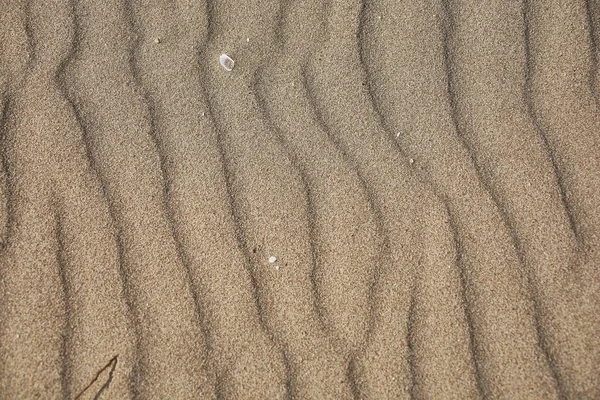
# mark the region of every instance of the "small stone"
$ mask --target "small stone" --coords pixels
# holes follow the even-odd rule
[[[396,139],[397,137],[398,139],[401,134],[401,132],[397,132],[396,135]]]
[[[279,271],[280,270],[280,266],[278,265],[277,265],[274,267],[276,271]]]
[[[235,64],[234,60],[229,57],[229,56],[225,54],[221,54],[219,58],[220,63],[226,71],[232,71],[232,68],[233,70]]]
[[[409,160],[409,164],[412,165],[414,163],[414,159],[410,158]]]
[[[154,41],[155,45],[156,44],[162,43],[161,42],[160,38],[155,38]]]
[[[250,39],[248,38],[246,40],[249,44]]]
[[[269,259],[269,263],[271,263],[271,264],[276,262],[277,260],[278,259],[274,256],[271,256]]]

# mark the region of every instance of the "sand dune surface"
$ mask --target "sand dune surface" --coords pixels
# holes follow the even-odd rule
[[[595,399],[600,398],[600,0],[514,0],[206,0],[6,0],[0,4],[0,399]],[[218,62],[223,53],[236,62],[230,71]]]

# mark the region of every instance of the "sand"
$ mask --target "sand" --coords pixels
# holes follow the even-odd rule
[[[0,399],[286,399],[600,399],[600,0],[514,0],[302,0],[169,0],[6,0],[0,4]],[[221,53],[236,61],[230,72],[218,63]]]

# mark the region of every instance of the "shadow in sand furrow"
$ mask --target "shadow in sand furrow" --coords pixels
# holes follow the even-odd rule
[[[461,2],[450,8],[454,10],[452,63],[454,67],[455,96],[462,133],[474,152],[476,161],[486,172],[489,184],[506,214],[530,280],[530,290],[535,302],[541,342],[549,358],[562,395],[572,399],[574,386],[585,387],[580,380],[585,374],[575,373],[568,365],[576,360],[578,372],[595,363],[593,353],[583,349],[589,345],[578,336],[574,336],[573,327],[591,317],[589,306],[582,304],[577,271],[581,262],[580,249],[547,146],[537,126],[532,122],[526,97],[527,75],[524,13],[523,4],[488,3],[486,7],[474,8]]]
[[[275,399],[496,398],[591,399],[600,397],[600,268],[600,48],[600,0],[547,1],[387,0],[203,0],[57,0],[17,0],[0,2],[0,398],[192,398]],[[236,60],[230,72],[218,63],[223,52]]]
[[[84,151],[69,153],[77,164],[61,170],[73,172],[71,176],[59,176],[71,186],[63,186],[63,195],[59,196],[61,204],[57,208],[58,220],[59,256],[64,266],[64,283],[69,302],[69,321],[65,349],[68,360],[68,376],[65,381],[69,398],[86,386],[103,364],[117,353],[120,361],[110,385],[110,394],[123,398],[132,397],[130,377],[134,355],[134,346],[132,322],[127,300],[123,294],[123,277],[120,270],[118,244],[114,227],[96,176],[91,176]]]
[[[596,103],[596,107],[600,108],[600,0],[586,0],[587,23],[591,32],[590,43],[593,61],[592,69],[590,72],[589,81]]]
[[[103,3],[76,1],[75,10],[79,46],[65,72],[65,80],[69,96],[75,105],[84,126],[90,155],[102,181],[119,237],[121,263],[125,278],[125,290],[132,308],[136,340],[136,349],[132,381],[134,394],[139,397],[160,397],[195,398],[212,394],[212,384],[205,370],[206,353],[202,331],[189,280],[175,243],[165,208],[164,181],[161,171],[160,158],[152,138],[152,124],[144,98],[140,95],[131,65],[134,42],[126,6],[123,2],[116,0]]]
[[[4,138],[8,119],[11,95],[23,80],[29,59],[28,46],[28,37],[25,25],[26,21],[25,12],[25,2],[19,2],[13,3],[3,2],[0,5],[0,15],[2,15],[2,27],[0,31],[0,108],[2,112],[0,116],[0,139]],[[0,240],[3,247],[6,243],[8,233],[9,205],[9,189],[6,179],[6,163],[1,151],[2,165],[0,187],[0,228]]]
[[[6,177],[6,166],[1,147],[0,149],[0,249],[6,244],[7,240],[8,218],[8,209],[9,195]],[[4,81],[0,83],[0,144],[3,138],[8,115],[8,106],[9,106],[7,85]],[[2,52],[0,49],[0,63],[2,59]]]
[[[310,59],[306,71],[309,96],[336,144],[342,149],[357,167],[367,186],[375,208],[382,221],[385,244],[373,293],[374,313],[369,343],[355,365],[357,388],[361,396],[368,398],[396,398],[418,393],[417,361],[421,355],[419,338],[414,335],[426,326],[446,332],[441,340],[460,338],[458,347],[453,339],[453,351],[464,354],[465,362],[471,367],[468,331],[460,293],[460,277],[457,268],[447,268],[454,265],[456,256],[453,235],[444,206],[410,169],[409,159],[399,149],[382,127],[380,117],[372,107],[358,50],[359,22],[363,5],[357,1],[350,4],[346,2],[330,2],[326,5],[327,33]],[[459,289],[452,294],[428,283],[432,273],[439,282],[449,282]],[[453,315],[454,327],[447,327],[431,318],[437,312]],[[438,303],[442,308],[435,310],[427,303],[425,293],[445,300]],[[428,248],[428,255],[424,254],[423,248]]]
[[[15,79],[23,85],[14,87],[9,93],[14,93],[11,109],[14,129],[12,135],[8,134],[5,143],[7,154],[10,159],[7,163],[15,182],[11,184],[11,209],[15,215],[11,219],[11,236],[7,250],[7,265],[13,268],[15,263],[20,263],[21,255],[18,250],[26,240],[22,237],[22,206],[28,207],[40,189],[18,183],[21,175],[40,175],[29,179],[49,190],[48,197],[40,196],[39,200],[49,206],[47,218],[51,219],[52,231],[46,238],[34,237],[43,247],[45,239],[50,241],[55,252],[51,264],[58,263],[57,275],[46,281],[47,284],[56,284],[64,303],[64,329],[61,333],[61,382],[50,385],[47,390],[60,393],[67,397],[83,386],[102,362],[119,352],[123,355],[122,373],[113,383],[113,390],[125,398],[129,390],[128,367],[132,345],[128,338],[125,303],[119,294],[121,286],[115,249],[111,222],[97,181],[87,162],[81,132],[72,109],[64,99],[55,79],[69,52],[73,36],[69,3],[57,4],[52,8],[33,1],[28,8],[29,14],[26,18],[33,44],[29,48],[40,52],[35,57],[22,55],[22,59],[34,60],[25,74],[25,80]],[[13,373],[29,376],[30,384],[14,386],[15,394],[24,395],[28,389],[35,388],[38,374],[15,367]],[[46,264],[29,261],[24,270],[33,269],[50,273],[53,269],[44,270]],[[28,340],[36,341],[45,336],[43,332],[28,334]],[[22,171],[22,163],[27,163],[32,171]],[[51,326],[50,316],[39,321]],[[40,354],[55,350],[54,344]],[[50,310],[53,302],[61,301],[56,299],[48,302]]]
[[[560,180],[565,192],[567,204],[574,221],[576,233],[584,249],[593,252],[597,257],[600,246],[600,220],[596,217],[600,211],[600,193],[596,189],[600,179],[600,116],[589,86],[589,77],[592,72],[593,58],[590,45],[591,37],[585,2],[581,0],[569,7],[553,2],[541,8],[533,2],[528,3],[527,24],[529,42],[530,88],[533,114],[547,141],[557,167]]]
[[[565,320],[555,324],[563,328],[554,339],[564,348],[556,351],[556,358],[566,396],[576,398],[596,398],[600,390],[598,375],[594,367],[600,361],[600,339],[597,334],[600,322],[597,317],[599,311],[598,266],[600,262],[600,195],[597,188],[600,183],[600,116],[589,82],[594,69],[594,58],[587,6],[584,0],[566,6],[553,1],[541,7],[533,2],[526,2],[526,29],[528,40],[528,71],[531,112],[547,143],[550,155],[555,163],[558,180],[564,192],[564,199],[574,228],[579,254],[568,266],[566,283],[562,276],[554,276],[550,278],[554,286],[564,286],[564,293],[561,300],[565,303]],[[563,340],[576,332],[579,338]]]
[[[415,158],[415,163],[431,181],[437,193],[445,198],[458,236],[460,255],[460,263],[467,286],[466,290],[480,389],[484,394],[497,395],[504,393],[528,393],[533,388],[551,388],[552,376],[538,344],[536,325],[526,279],[522,272],[512,233],[507,226],[503,210],[498,208],[487,187],[485,176],[473,162],[473,156],[456,130],[451,100],[447,91],[447,48],[443,28],[444,8],[440,2],[434,2],[429,8],[416,3],[401,13],[384,15],[381,8],[373,8],[365,44],[365,60],[370,70],[376,102],[391,132],[397,132],[399,145]],[[511,332],[519,331],[519,341],[515,342],[514,336],[502,331],[501,326],[511,326]],[[437,28],[424,30],[417,28],[424,25]],[[433,367],[446,370],[441,363]],[[452,388],[454,378],[446,382]],[[430,46],[421,46],[426,41]]]
[[[298,168],[276,134],[270,130],[253,92],[256,76],[262,64],[269,60],[268,50],[275,41],[276,18],[279,13],[279,2],[255,2],[211,1],[209,20],[212,32],[205,54],[204,64],[205,82],[213,115],[218,128],[228,176],[228,185],[233,196],[234,210],[256,281],[261,310],[266,327],[283,350],[289,371],[289,387],[292,395],[301,398],[351,398],[351,389],[343,356],[336,351],[325,329],[316,299],[318,295],[313,270],[316,262],[311,244],[311,229],[308,188]],[[228,73],[216,62],[221,52],[230,55],[236,62],[234,70]],[[273,265],[268,262],[270,255],[278,259]]]
[[[132,338],[132,321],[127,300],[123,294],[123,277],[121,273],[118,244],[115,230],[103,189],[95,171],[91,165],[83,129],[70,102],[66,101],[65,82],[62,69],[70,60],[75,50],[74,42],[75,28],[73,18],[73,3],[63,2],[60,11],[65,20],[58,19],[52,9],[36,3],[45,18],[38,23],[50,26],[51,32],[60,32],[60,27],[68,27],[69,37],[55,38],[51,36],[44,41],[67,44],[69,48],[55,68],[52,75],[56,88],[56,99],[50,102],[61,107],[61,117],[51,118],[61,121],[63,125],[54,136],[55,146],[61,153],[55,157],[56,172],[53,180],[57,218],[58,256],[63,266],[63,284],[68,306],[68,323],[63,346],[66,359],[63,381],[66,397],[70,398],[87,385],[100,366],[119,353],[119,366],[110,382],[110,394],[122,398],[128,398],[132,396],[130,377],[133,361],[134,342]],[[54,30],[48,20],[56,23]]]
[[[263,70],[257,84],[259,104],[302,175],[307,185],[313,249],[315,256],[314,278],[318,295],[318,303],[325,326],[350,363],[364,347],[369,330],[372,284],[380,259],[382,226],[376,215],[365,184],[356,169],[330,138],[326,128],[313,109],[313,105],[308,98],[303,68],[312,50],[321,16],[313,10],[321,8],[318,1],[288,3],[282,14],[279,37],[284,39],[278,52],[271,56],[275,61]]]
[[[72,320],[73,285],[71,285],[70,277],[67,270],[69,263],[67,254],[68,250],[65,247],[65,236],[63,232],[62,221],[55,198],[53,198],[51,206],[53,210],[54,218],[56,241],[56,257],[58,265],[58,271],[61,293],[65,307],[64,314],[65,324],[63,328],[61,347],[60,351],[62,364],[61,367],[61,383],[62,393],[65,398],[69,398],[73,397],[73,392],[70,384],[73,380],[73,360],[71,356],[73,348],[75,334],[80,332],[74,332],[74,324]]]
[[[0,344],[0,361],[2,376],[0,391],[2,397],[36,397],[45,394],[60,396],[65,390],[62,384],[63,370],[63,337],[67,320],[66,305],[61,282],[56,231],[57,227],[51,176],[53,149],[53,135],[62,127],[60,121],[49,121],[44,117],[60,115],[62,110],[51,102],[57,98],[51,82],[38,65],[22,63],[10,72],[9,105],[2,146],[11,198],[9,221],[9,238],[1,256],[2,298]],[[23,59],[34,58],[27,52],[35,47],[29,44],[35,40],[46,39],[41,31],[35,39],[30,25],[36,26],[44,16],[26,14],[30,9],[21,4],[16,4],[6,11],[7,27],[15,29],[5,33],[5,38],[24,45],[4,49],[2,63],[15,57]],[[50,51],[52,56],[61,51],[54,46]]]
[[[39,184],[41,179],[39,161],[34,166],[27,164],[27,145],[31,146],[37,137],[30,128],[22,126],[24,117],[33,115],[31,108],[24,105],[24,100],[33,91],[24,89],[22,83],[27,73],[28,48],[29,38],[25,28],[26,10],[24,3],[16,3],[9,7],[8,3],[1,3],[0,8],[3,24],[0,28],[2,35],[1,72],[6,82],[2,138],[2,155],[11,202],[8,206],[7,229],[10,233],[0,256],[1,299],[0,318],[0,396],[5,397],[15,397],[19,394],[32,396],[39,395],[45,391],[57,395],[61,394],[61,360],[60,356],[62,329],[65,323],[64,304],[61,294],[57,262],[55,258],[56,241],[53,232],[52,210],[49,203],[50,191],[47,184]],[[48,325],[45,319],[55,317],[54,325]],[[42,270],[35,267],[40,264],[48,267]],[[28,354],[37,354],[38,359],[32,359]]]
[[[206,11],[204,7],[181,1],[167,6],[156,3],[150,6],[134,1],[133,10],[140,29],[140,45],[136,57],[136,63],[140,78],[152,103],[154,133],[157,146],[161,154],[167,186],[168,202],[181,252],[188,266],[201,307],[212,367],[216,374],[218,395],[228,398],[282,398],[285,394],[286,372],[281,353],[274,345],[262,327],[245,253],[237,241],[217,139],[202,89],[198,60],[198,45],[204,46],[206,37]]]
[[[56,222],[50,199],[52,189],[32,176],[32,165],[16,162],[12,146],[7,146],[8,182],[15,190],[10,198],[21,203],[10,208],[9,240],[0,260],[0,273],[2,277],[1,310],[2,329],[0,333],[0,370],[2,377],[0,384],[0,394],[7,398],[27,397],[34,398],[44,395],[63,397],[63,336],[66,325],[66,307],[59,272],[59,263],[57,259]],[[14,129],[10,120],[6,134],[10,139],[16,134],[28,134],[27,130]],[[19,174],[20,178],[14,180],[12,174]],[[32,202],[31,197],[37,198]]]
[[[529,393],[532,389],[551,387],[552,377],[538,345],[536,326],[526,280],[523,275],[511,232],[507,226],[502,210],[498,208],[469,149],[458,134],[455,124],[455,115],[448,90],[447,61],[447,45],[443,26],[445,10],[442,2],[434,1],[425,6],[413,1],[401,12],[385,12],[386,2],[375,2],[368,8],[363,49],[363,58],[370,73],[370,79],[376,105],[390,132],[396,132],[399,145],[415,159],[414,163],[431,182],[437,193],[446,200],[459,243],[459,262],[466,287],[467,312],[471,329],[479,389],[484,395],[497,396],[504,393]],[[449,351],[453,345],[448,341],[445,350],[446,357],[441,358],[438,351],[433,365],[424,362],[419,364],[425,381],[422,391],[436,393],[443,387],[465,390],[469,387],[451,374],[454,357]],[[502,330],[500,326],[511,326],[511,332],[520,332],[517,339]],[[418,29],[429,25],[434,29]],[[446,380],[438,379],[433,376],[444,376]]]
[[[10,40],[10,31],[5,28],[0,31],[0,142],[2,139],[8,115],[8,86],[9,76],[8,65],[11,61],[7,56],[11,50],[7,51],[5,43]],[[2,154],[2,150],[0,148],[0,248],[6,244],[7,237],[8,209],[9,194],[6,179],[6,168]],[[11,27],[12,19],[6,18],[9,14],[7,5],[3,3],[0,7],[0,12],[6,20],[2,23],[7,27]]]

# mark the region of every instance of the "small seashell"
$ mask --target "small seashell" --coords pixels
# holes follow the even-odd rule
[[[234,60],[225,54],[221,54],[219,58],[219,61],[225,70],[230,71],[234,68]]]
[[[276,262],[277,260],[278,259],[274,256],[271,256],[269,259],[269,263],[271,263],[271,264]]]

